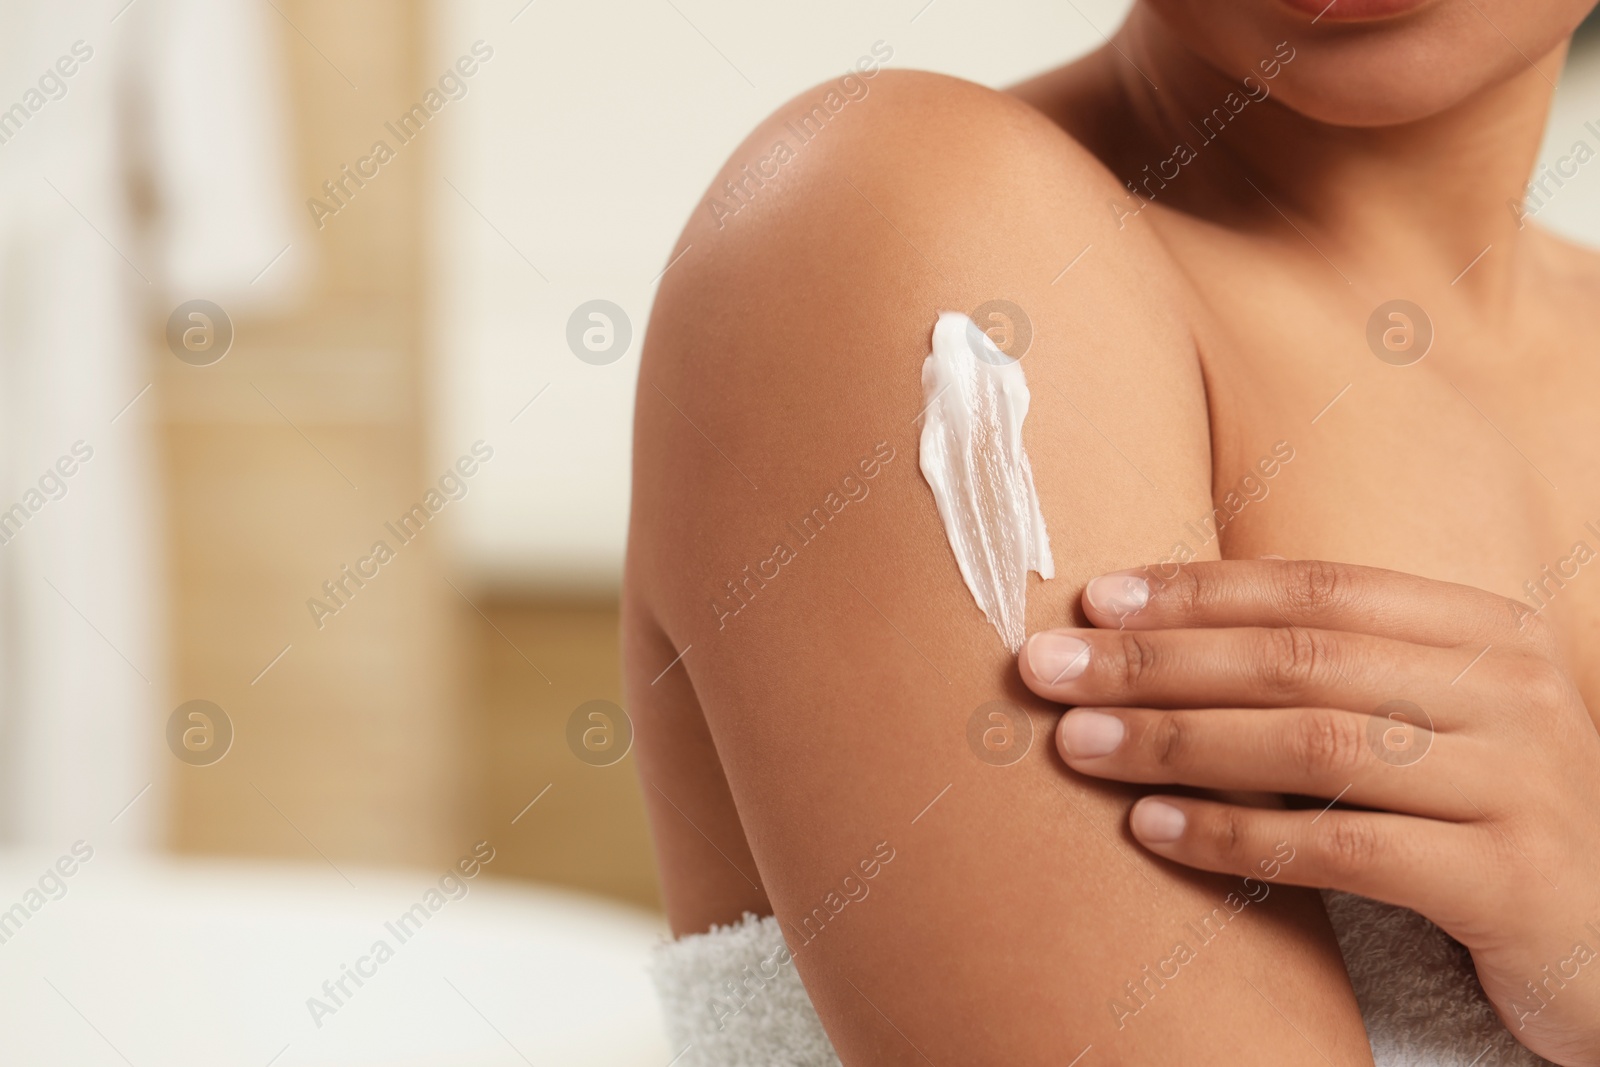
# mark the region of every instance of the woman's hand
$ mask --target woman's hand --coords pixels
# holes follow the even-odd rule
[[[1094,628],[1051,630],[1031,636],[1020,657],[1023,680],[1038,695],[1073,706],[1058,725],[1057,748],[1075,772],[1128,782],[1301,795],[1328,801],[1305,810],[1272,810],[1172,794],[1146,797],[1131,810],[1130,830],[1147,849],[1172,861],[1210,871],[1247,874],[1286,842],[1293,850],[1278,879],[1292,884],[1343,890],[1411,908],[1470,948],[1484,989],[1510,1031],[1533,1051],[1564,1065],[1600,1065],[1600,736],[1541,619],[1521,604],[1486,592],[1389,571],[1319,562],[1222,561],[1107,575],[1089,582],[1082,605]]]

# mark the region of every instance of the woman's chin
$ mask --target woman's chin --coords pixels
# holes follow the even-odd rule
[[[1299,13],[1311,16],[1314,22],[1344,23],[1378,21],[1406,15],[1435,1],[1433,0],[1278,0],[1285,6]]]
[[[1418,63],[1412,70],[1425,72],[1426,76],[1409,73],[1401,77],[1394,76],[1394,68],[1389,62],[1364,62],[1355,66],[1334,62],[1315,63],[1313,57],[1303,54],[1301,59],[1312,59],[1281,80],[1273,93],[1278,102],[1309,119],[1331,126],[1351,128],[1369,128],[1401,126],[1421,121],[1456,108],[1484,89],[1483,79],[1436,69],[1430,64]]]

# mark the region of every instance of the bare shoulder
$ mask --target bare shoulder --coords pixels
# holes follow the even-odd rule
[[[872,78],[822,83],[778,108],[740,145],[710,184],[684,234],[680,248],[694,246],[697,260],[706,267],[742,265],[748,256],[782,255],[796,246],[877,245],[882,232],[897,236],[901,245],[886,252],[912,251],[936,281],[964,281],[989,264],[961,260],[964,255],[1002,256],[1005,270],[1023,280],[1037,267],[1043,286],[1061,280],[1061,272],[1082,247],[1056,247],[1052,241],[1118,233],[1120,254],[1148,269],[1161,267],[1162,249],[1125,226],[1127,194],[1119,182],[1058,124],[1016,96],[952,77],[916,71],[882,71]],[[670,285],[661,294],[668,301],[684,290]],[[1152,282],[1172,284],[1164,270]],[[859,225],[868,217],[878,220],[874,228]],[[922,236],[931,247],[920,248],[913,237]]]
[[[1271,972],[1314,1046],[1361,1063],[1366,1043],[1348,981],[1316,896],[1284,888],[1207,954],[1206,975],[1131,1024],[1125,986],[1171,953],[1184,916],[1207,914],[1232,890],[1227,879],[1176,871],[1130,849],[1124,835],[1130,788],[1073,777],[1049,740],[1056,713],[1021,687],[1014,660],[967,590],[918,464],[921,370],[940,311],[966,311],[1022,363],[1033,401],[1023,426],[1058,574],[1028,587],[1029,630],[1070,619],[1089,576],[1162,559],[1189,519],[1211,508],[1208,420],[1185,290],[1159,242],[1139,225],[1118,225],[1115,181],[1060,128],[1014,98],[945,77],[885,72],[852,88],[834,82],[802,94],[760,126],[716,177],[674,252],[647,332],[635,416],[633,503],[625,600],[628,690],[674,927],[687,933],[770,904],[843,1062],[1066,1062],[1089,1041],[1128,1062],[1253,1063],[1312,1063],[1318,1055],[1250,990],[1248,975]],[[1000,760],[982,741],[1003,701],[1017,746]]]
[[[738,217],[748,232],[750,218],[771,218],[772,201],[801,202],[875,171],[898,174],[893,184],[928,210],[952,210],[951,221],[973,213],[965,198],[974,194],[1025,191],[1045,171],[1056,171],[1064,183],[1091,194],[1099,184],[1107,191],[1119,191],[1116,181],[1063,130],[1018,97],[957,78],[923,71],[881,71],[869,79],[852,75],[808,89],[780,107],[749,135],[711,184],[701,208],[705,223],[716,231],[727,230]]]
[[[748,463],[722,462],[688,476],[746,486],[783,482],[797,467],[838,467],[885,435],[903,444],[915,437],[911,419],[921,407],[918,372],[939,310],[971,313],[1000,341],[1024,346],[1042,434],[1077,435],[1066,424],[1076,403],[1089,458],[1106,453],[1106,440],[1088,424],[1109,416],[1121,440],[1139,438],[1149,464],[1180,469],[1202,511],[1208,498],[1209,458],[1204,393],[1190,328],[1193,295],[1161,242],[1144,225],[1128,222],[1121,183],[1056,124],[1013,96],[954,78],[921,72],[884,71],[820,84],[777,109],[742,143],[707,188],[674,252],[649,327],[641,376],[638,431],[643,440],[697,415],[717,424],[720,450],[748,441]],[[683,505],[682,485],[660,498],[636,482],[636,517]],[[1052,464],[1065,482],[1087,458],[1075,451]],[[663,455],[654,444],[638,459],[649,464]],[[876,424],[880,438],[855,442]],[[670,524],[687,535],[695,519]],[[1140,475],[1126,466],[1112,477]]]

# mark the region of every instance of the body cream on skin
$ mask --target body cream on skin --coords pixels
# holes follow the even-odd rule
[[[933,493],[948,539],[967,587],[1010,651],[1016,653],[1024,642],[1026,577],[1031,569],[1047,580],[1055,576],[1050,545],[1021,433],[1031,399],[1020,362],[1005,355],[966,314],[941,311],[933,331],[932,351],[923,364],[924,422],[920,440],[919,465]]]

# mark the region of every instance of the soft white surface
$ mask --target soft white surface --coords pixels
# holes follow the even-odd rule
[[[0,1063],[121,1067],[125,1063],[171,1067],[265,1066],[508,1067],[526,1062],[577,1067],[664,1066],[670,1058],[645,966],[665,928],[656,917],[558,892],[474,878],[465,897],[447,903],[318,1030],[305,1002],[381,937],[395,941],[383,926],[418,901],[443,871],[342,868],[353,887],[330,867],[229,862],[133,861],[98,852],[67,883],[67,895],[46,905],[0,948]],[[0,911],[10,907],[56,858],[56,853],[0,853]]]

